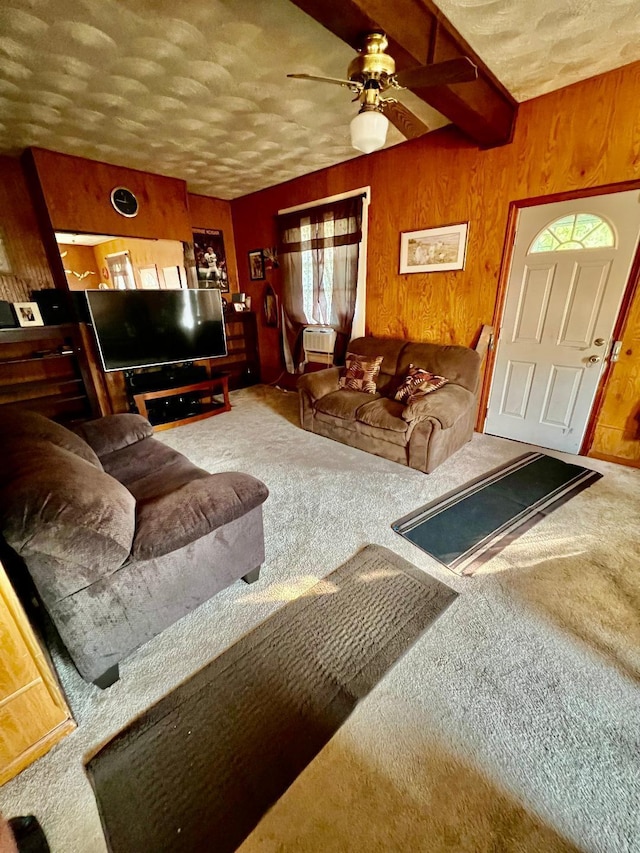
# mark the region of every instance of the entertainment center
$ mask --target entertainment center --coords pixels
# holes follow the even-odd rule
[[[229,395],[229,372],[210,372],[205,365],[184,364],[182,365],[171,365],[159,370],[126,372],[125,377],[127,387],[139,414],[148,419],[156,431],[163,430],[193,422],[231,410]],[[222,401],[215,396],[222,394]]]

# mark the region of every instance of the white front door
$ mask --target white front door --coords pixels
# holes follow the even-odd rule
[[[600,377],[612,343],[612,334],[637,246],[640,229],[640,192],[630,191],[526,208],[520,211],[485,428],[487,433],[572,453],[579,452]]]

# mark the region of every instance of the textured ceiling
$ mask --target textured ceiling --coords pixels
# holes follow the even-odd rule
[[[627,64],[640,59],[640,0],[436,0],[438,7],[517,100],[523,101]]]
[[[338,87],[286,79],[287,71],[343,77],[354,51],[286,0],[2,0],[0,11],[0,151],[15,153],[33,145],[186,179],[190,190],[229,199],[358,156],[349,143],[349,122],[357,110],[347,91]],[[640,58],[640,16],[636,0],[437,0],[438,5],[512,93],[522,100]],[[408,92],[401,99],[433,129],[446,121]],[[396,144],[404,138],[391,127],[387,144]]]
[[[286,0],[67,0],[3,0],[0,16],[0,150],[16,154],[27,146],[37,146],[186,179],[190,190],[229,199],[357,156],[349,141],[349,120],[358,112],[349,92],[336,86],[286,79],[287,71],[343,77],[354,51]],[[447,123],[441,116],[409,93],[401,99],[432,129]],[[405,139],[391,127],[387,142],[393,145]]]

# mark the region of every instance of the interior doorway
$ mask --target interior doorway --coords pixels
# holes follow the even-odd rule
[[[572,453],[579,453],[601,376],[612,351],[613,333],[640,236],[640,192],[635,190],[526,207],[519,214],[485,427],[487,433]]]

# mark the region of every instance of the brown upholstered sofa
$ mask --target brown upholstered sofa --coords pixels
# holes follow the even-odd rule
[[[298,381],[301,425],[308,430],[428,473],[434,469],[472,438],[476,414],[480,359],[476,352],[466,347],[409,342],[401,340],[364,337],[353,340],[348,347],[349,352],[370,357],[383,356],[375,395],[339,388],[340,368],[331,368],[304,375]],[[410,364],[420,367],[448,379],[448,384],[408,407],[392,399]]]
[[[136,414],[119,414],[84,423],[76,433],[33,412],[0,410],[0,441],[4,450],[0,475],[0,528],[5,541],[26,565],[39,596],[82,676],[104,688],[118,678],[118,663],[131,652],[237,579],[256,580],[264,555],[262,505],[269,492],[264,484],[250,475],[230,472],[210,474],[153,437],[150,423]]]

